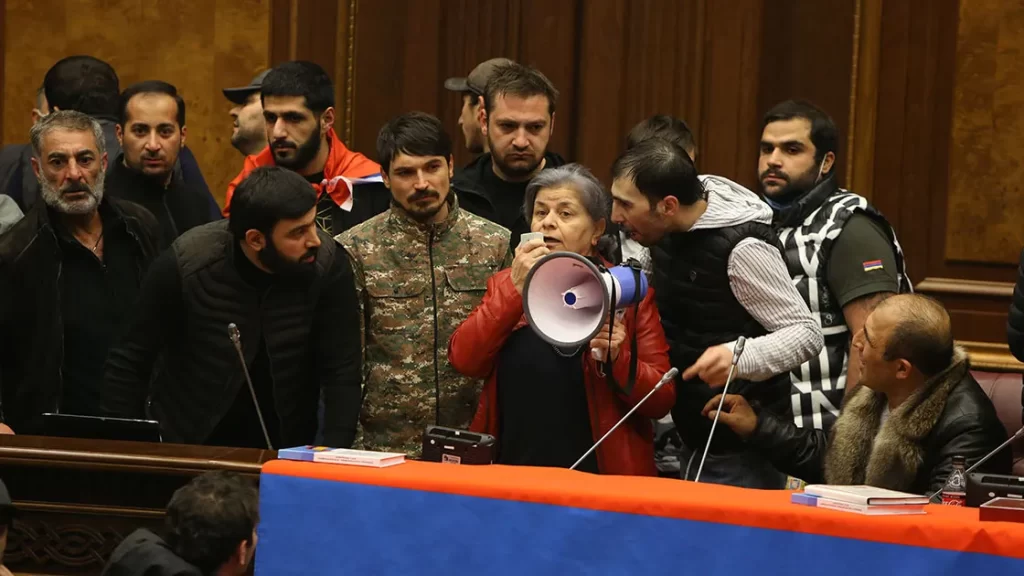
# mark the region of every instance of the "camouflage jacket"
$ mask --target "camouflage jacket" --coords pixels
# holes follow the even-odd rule
[[[477,407],[482,381],[461,376],[448,364],[447,349],[451,334],[481,300],[485,292],[487,278],[510,263],[508,229],[460,209],[454,193],[449,195],[449,218],[438,224],[422,225],[393,203],[390,209],[334,238],[350,253],[361,308],[364,338],[363,401],[357,445],[366,449],[403,452],[416,457],[420,455],[423,428],[431,424],[463,429],[467,428]]]

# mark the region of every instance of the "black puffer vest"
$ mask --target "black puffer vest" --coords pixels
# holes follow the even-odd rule
[[[671,364],[683,371],[695,362],[707,348],[735,340],[740,336],[751,338],[768,333],[737,301],[731,289],[728,274],[728,262],[731,252],[740,241],[746,238],[754,238],[776,246],[776,240],[769,225],[756,222],[748,222],[731,227],[694,231],[672,235],[652,249],[656,300],[670,349]],[[692,450],[701,450],[706,442],[712,422],[700,414],[702,408],[721,388],[713,389],[698,379],[676,382],[677,402],[671,414],[682,439]],[[787,414],[789,383],[788,375],[784,374],[758,383],[733,379],[728,392],[739,394],[777,413]],[[742,445],[742,441],[726,427],[718,427],[711,449],[715,452],[734,451]]]
[[[235,323],[240,331],[243,353],[249,366],[255,360],[261,340],[265,342],[270,362],[276,412],[280,420],[281,442],[286,446],[308,443],[316,434],[319,381],[313,370],[311,338],[314,324],[314,308],[320,297],[324,271],[329,269],[339,247],[323,232],[313,276],[282,277],[261,293],[245,282],[236,268],[234,242],[226,220],[205,225],[180,238],[172,247],[177,257],[185,306],[190,316],[183,341],[169,342],[162,364],[156,371],[154,393],[150,407],[151,415],[163,424],[164,441],[201,444],[228,410],[245,381],[237,354],[229,337],[228,324]]]

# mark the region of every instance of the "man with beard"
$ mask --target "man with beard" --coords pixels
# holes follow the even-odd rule
[[[449,365],[447,351],[450,335],[482,299],[488,278],[511,261],[507,252],[509,233],[505,228],[462,210],[449,182],[452,174],[452,143],[438,119],[418,111],[394,118],[380,130],[377,146],[384,180],[393,197],[391,209],[335,238],[351,255],[362,312],[365,344],[364,377],[364,408],[361,415],[362,447],[420,455],[422,431],[428,424],[467,429],[475,411],[483,382],[462,376]]]
[[[0,317],[0,423],[0,431],[33,434],[42,433],[41,413],[48,412],[95,415],[99,413],[105,355],[125,328],[145,270],[158,251],[158,223],[142,206],[104,196],[104,176],[108,161],[100,123],[76,111],[58,111],[47,115],[31,129],[32,165],[43,199],[19,222],[0,238]]]
[[[326,72],[316,63],[292,60],[273,68],[261,82],[261,94],[266,135],[269,146],[256,155],[247,157],[242,172],[229,184],[225,200],[224,215],[230,213],[235,188],[255,167],[275,165],[296,172],[306,179],[317,193],[317,227],[333,236],[386,210],[391,199],[380,182],[380,166],[361,154],[349,150],[335,133],[334,88]]]
[[[91,56],[76,55],[61,59],[47,71],[43,84],[43,97],[37,100],[37,109],[33,111],[33,121],[55,110],[73,110],[85,113],[97,120],[101,125],[107,153],[110,158],[116,158],[122,150],[115,133],[118,116],[119,90],[119,79],[115,70],[107,63]],[[14,144],[0,149],[0,194],[8,194],[26,212],[34,206],[39,196],[39,185],[32,173],[32,150],[30,145]],[[183,147],[177,164],[189,186],[201,191],[212,212],[219,210],[209,190],[194,156],[188,147]]]
[[[459,191],[461,205],[466,210],[495,222],[510,229],[510,249],[518,245],[522,233],[530,231],[529,223],[523,213],[525,190],[532,177],[545,168],[561,166],[566,163],[559,155],[546,151],[553,130],[558,92],[549,80],[538,70],[513,62],[496,66],[485,89],[484,102],[486,117],[481,129],[491,151],[478,157],[455,176],[451,184]]]
[[[911,290],[901,248],[889,223],[865,198],[839,188],[834,168],[838,146],[838,132],[830,116],[809,102],[787,101],[772,108],[764,117],[758,171],[763,197],[774,212],[773,224],[784,249],[784,257],[793,283],[819,322],[826,339],[823,351],[791,373],[795,425],[828,431],[838,415],[843,398],[857,386],[860,374],[859,351],[850,341],[864,326],[865,319],[878,301],[892,294]]]
[[[484,110],[484,96],[487,84],[497,68],[502,65],[514,62],[506,58],[493,58],[479,64],[471,71],[467,77],[458,77],[448,78],[444,83],[444,87],[448,90],[461,93],[462,103],[458,124],[464,136],[466,148],[472,153],[477,154],[489,151],[488,143],[482,132],[482,125],[486,122]]]
[[[766,412],[735,395],[726,395],[719,421],[782,469],[810,483],[841,485],[862,484],[918,494],[931,494],[943,488],[959,455],[968,467],[973,466],[1007,439],[1006,431],[989,397],[974,378],[966,351],[953,343],[950,315],[938,301],[917,294],[902,294],[881,300],[865,320],[864,327],[854,335],[853,345],[859,352],[861,383],[850,394],[830,432],[795,425],[792,421]],[[979,473],[1011,474],[1013,451],[1007,446],[979,467]],[[713,420],[720,397],[715,397],[705,406],[704,415]]]
[[[233,120],[233,130],[230,144],[245,156],[250,156],[258,154],[268,145],[262,111],[261,90],[261,85],[269,70],[265,70],[252,79],[250,85],[244,87],[228,88],[222,90],[224,96],[234,104],[229,113]]]
[[[358,308],[349,261],[343,250],[315,226],[315,194],[303,177],[281,167],[263,167],[253,171],[238,187],[234,209],[229,219],[200,226],[183,234],[155,261],[144,282],[139,305],[130,333],[109,354],[107,365],[108,393],[102,406],[107,414],[129,417],[149,417],[159,421],[165,442],[266,448],[263,426],[274,448],[310,444],[317,434],[318,403],[322,395],[325,408],[323,436],[329,445],[347,447],[353,442],[360,405],[360,342]],[[228,327],[236,324],[244,367]],[[251,377],[252,389],[247,385],[245,368]]]
[[[185,181],[177,161],[186,140],[185,103],[173,85],[160,81],[145,81],[126,88],[120,98],[120,119],[115,131],[123,152],[114,159],[107,173],[107,188],[110,195],[140,204],[156,216],[160,223],[164,248],[185,231],[205,223],[221,219],[219,211],[211,209],[207,193]]]
[[[682,478],[692,479],[705,446],[711,444],[701,480],[753,488],[782,489],[785,479],[761,454],[748,450],[730,430],[718,429],[710,439],[710,422],[700,416],[707,401],[724,385],[734,360],[734,346],[739,337],[747,338],[743,353],[737,360],[730,391],[758,401],[766,410],[789,415],[789,380],[787,372],[820,352],[823,340],[820,328],[791,282],[770,227],[771,211],[750,191],[712,176],[699,178],[687,152],[677,144],[655,137],[641,142],[618,158],[613,167],[613,221],[621,226],[633,240],[651,248],[657,304],[669,344],[671,363],[684,371],[676,385],[677,399],[671,414],[684,444],[696,455],[683,469]]]

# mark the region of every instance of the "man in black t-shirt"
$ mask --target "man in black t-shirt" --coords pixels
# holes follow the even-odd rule
[[[518,245],[521,234],[530,231],[529,223],[523,213],[523,203],[527,184],[541,170],[566,164],[560,156],[548,152],[547,148],[553,130],[558,92],[547,78],[538,70],[511,61],[496,67],[487,84],[484,95],[486,121],[481,129],[491,152],[481,155],[455,175],[451,185],[457,192],[461,208],[502,225],[511,231],[510,249]]]
[[[834,171],[839,134],[830,116],[809,102],[785,101],[768,112],[763,123],[758,171],[763,198],[773,209],[775,226],[793,282],[813,313],[817,315],[825,337],[825,348],[820,355],[791,373],[794,417],[797,426],[827,430],[838,415],[843,398],[857,385],[860,377],[859,351],[850,345],[851,340],[862,328],[874,305],[889,295],[911,290],[901,247],[885,218],[865,198],[839,188]]]

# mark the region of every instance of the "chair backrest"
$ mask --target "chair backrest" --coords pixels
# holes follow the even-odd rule
[[[972,371],[974,376],[991,400],[1001,421],[1006,428],[1008,435],[1012,435],[1018,431],[1024,423],[1022,419],[1022,392],[1024,392],[1024,382],[1021,374]],[[1011,444],[1013,452],[1013,466],[1012,473],[1019,476],[1024,476],[1024,437]]]

